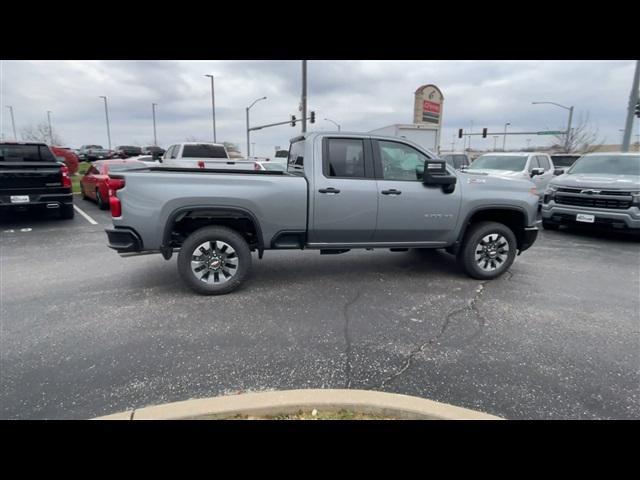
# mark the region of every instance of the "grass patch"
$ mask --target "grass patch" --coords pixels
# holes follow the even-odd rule
[[[82,176],[86,173],[91,164],[88,162],[79,162],[79,166],[78,171],[75,175],[71,176],[72,188],[72,193],[80,193],[80,180]]]
[[[205,420],[396,420],[396,418],[381,415],[356,412],[342,409],[338,411],[304,411],[300,410],[292,414],[270,415],[257,415],[237,414],[232,416],[218,415],[209,415],[198,418]]]

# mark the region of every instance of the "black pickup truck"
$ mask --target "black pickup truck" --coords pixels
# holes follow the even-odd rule
[[[71,219],[74,215],[72,187],[67,166],[58,161],[45,143],[39,143],[0,142],[0,214],[6,211],[47,210],[56,210],[62,219]]]

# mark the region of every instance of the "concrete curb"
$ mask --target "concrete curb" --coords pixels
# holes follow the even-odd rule
[[[446,420],[503,420],[499,417],[468,409],[411,396],[376,391],[341,389],[309,389],[261,392],[190,400],[136,409],[96,418],[94,420],[165,420],[198,419],[207,415],[232,416],[237,414],[262,415],[291,414],[298,411],[315,409],[329,411],[345,409],[365,413],[388,415],[403,419]]]

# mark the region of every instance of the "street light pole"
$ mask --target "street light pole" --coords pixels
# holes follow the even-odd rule
[[[565,151],[568,152],[569,148],[571,132],[572,116],[573,116],[574,106],[569,107],[553,102],[549,102],[545,101],[543,102],[532,102],[533,105],[542,104],[549,104],[554,105],[569,111],[569,115],[568,119],[567,128],[565,135]]]
[[[504,135],[503,140],[503,152],[506,151],[506,142],[507,130],[507,126],[508,126],[512,125],[509,123],[505,123]]]
[[[107,128],[108,140],[109,150],[111,150],[111,139],[110,132],[109,117],[108,112],[107,97],[105,96],[101,96],[98,98],[103,98],[105,107],[105,111]]]
[[[153,122],[154,142],[154,146],[157,146],[156,124],[155,108],[157,105],[156,103],[152,103],[152,110]]]
[[[212,107],[212,115],[213,135],[213,139],[214,143],[217,143],[216,133],[215,112],[215,104],[214,83],[214,76],[208,74],[204,76],[206,77],[210,77],[211,79],[211,85]]]
[[[628,152],[631,138],[634,119],[634,111],[639,99],[640,91],[640,60],[637,60],[635,71],[628,107],[627,117],[626,119],[624,137],[622,147],[622,152]]]
[[[51,111],[47,111],[48,124],[49,134],[50,145],[53,145],[52,129],[51,124],[51,116],[50,118]]]
[[[250,108],[252,108],[258,101],[265,100],[268,98],[266,97],[267,96],[256,99],[250,106],[246,107],[246,137],[247,155],[247,159],[251,158],[250,157],[250,140],[249,119],[249,112]]]
[[[530,145],[531,139],[526,139],[527,145],[527,149],[531,148],[530,147]]]
[[[339,133],[341,129],[341,128],[339,124],[336,122],[330,119],[326,118],[323,120],[328,121],[332,123],[337,126]]]
[[[302,106],[302,133],[306,133],[307,101],[307,61],[303,59],[302,64],[302,96],[301,100]]]
[[[494,145],[493,150],[496,151],[496,145],[497,139],[500,137],[497,135],[492,137],[494,138]]]
[[[16,132],[14,116],[13,107],[11,106],[7,106],[8,109],[9,107],[12,123],[13,133],[14,137],[14,141],[16,141],[17,143],[18,140]]]

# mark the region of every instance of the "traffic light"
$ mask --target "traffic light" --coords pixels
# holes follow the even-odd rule
[[[458,134],[458,138],[462,138],[463,136],[463,129],[459,129]]]
[[[485,138],[487,137],[487,128],[483,128],[482,137]]]
[[[294,127],[295,127],[296,123],[296,117],[297,116],[293,115],[291,117],[291,126]]]
[[[636,104],[635,110],[635,114],[639,119],[640,117],[640,100],[638,100],[638,102]]]
[[[310,123],[315,123],[315,113],[316,112],[312,111],[310,113]]]

